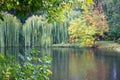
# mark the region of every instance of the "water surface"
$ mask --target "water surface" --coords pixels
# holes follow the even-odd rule
[[[43,56],[47,54],[53,58],[53,60],[51,65],[52,75],[50,75],[50,80],[120,80],[120,57],[118,56],[109,56],[105,55],[106,53],[109,54],[110,52],[101,51],[99,50],[87,49],[83,49],[65,48],[52,48],[44,49],[36,48],[41,51],[41,54],[39,55]],[[12,48],[4,49],[6,48],[1,48],[0,51],[2,53],[7,53],[5,54],[12,53],[16,56],[17,59],[18,54],[21,54],[25,56],[25,53],[23,52],[29,52],[30,48],[25,49],[17,48]],[[114,52],[113,54],[115,54]]]
[[[120,57],[114,56],[107,56],[102,54],[106,54],[106,52],[102,51],[97,51],[96,49],[96,51],[89,49],[75,49],[67,48],[63,48],[61,49],[54,49],[52,50],[52,54],[51,54],[53,58],[52,68],[53,74],[51,76],[51,80],[120,80]]]

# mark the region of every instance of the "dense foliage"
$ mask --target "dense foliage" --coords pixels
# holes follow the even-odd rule
[[[5,12],[11,13],[17,16],[19,16],[23,18],[23,17],[32,15],[33,14],[39,14],[37,15],[45,14],[47,18],[51,21],[54,20],[59,21],[57,20],[61,21],[63,17],[64,13],[64,10],[68,10],[69,12],[72,1],[70,0],[64,0],[66,1],[60,0],[0,0],[0,12],[4,11]],[[1,20],[2,19],[2,15],[0,15]]]
[[[10,40],[6,39],[8,38],[6,37],[3,38],[3,35],[7,35],[3,32],[5,32],[3,29],[3,25],[7,28],[6,26],[9,26],[9,22],[4,18],[2,12],[10,13],[13,14],[19,18],[22,18],[26,16],[28,17],[34,14],[39,15],[45,16],[48,22],[45,23],[47,23],[50,21],[56,21],[63,22],[63,24],[55,22],[53,24],[52,32],[48,31],[49,32],[53,34],[57,34],[58,37],[56,39],[56,35],[53,35],[54,40],[49,40],[50,39],[48,36],[48,42],[48,43],[52,44],[49,41],[53,41],[53,43],[66,43],[69,36],[67,33],[67,31],[63,31],[62,33],[62,30],[66,30],[67,27],[65,26],[69,26],[69,23],[71,21],[70,25],[69,32],[71,37],[69,41],[73,41],[84,42],[81,44],[89,45],[93,44],[96,39],[97,38],[101,37],[107,40],[119,40],[120,36],[120,34],[119,29],[120,31],[119,22],[120,21],[119,14],[119,4],[120,4],[119,0],[109,0],[111,1],[105,0],[64,0],[66,1],[60,0],[36,0],[38,1],[32,0],[1,0],[0,3],[0,13],[1,17],[0,18],[5,20],[6,21],[0,23],[2,27],[1,28],[1,38],[0,45],[1,43],[4,47],[6,45],[2,43],[4,40],[9,43],[10,43],[10,47],[15,42],[14,40],[18,40],[18,37],[15,37],[17,38],[13,40],[12,38],[13,36],[17,35],[19,36],[18,34],[13,35],[13,33],[10,37]],[[27,31],[26,27],[24,27],[25,31],[22,32],[27,32],[24,34],[30,33],[34,38],[29,38],[29,42],[30,40],[34,43],[34,39],[37,35],[36,34],[39,30],[36,30],[37,28],[34,30],[29,32],[30,31]],[[78,21],[78,19],[77,19],[70,21],[76,17],[73,17],[67,12],[71,12],[71,10],[74,11],[81,13]],[[35,25],[33,20],[33,22],[29,18],[25,26],[29,26],[28,24],[32,24],[30,26]],[[77,36],[75,31],[75,33],[72,33],[72,28],[76,28],[76,30],[78,29],[81,33],[78,35]],[[11,32],[14,27],[12,28],[9,27],[6,31],[8,35],[10,31]],[[47,44],[47,40],[45,41],[44,39],[45,43],[43,44]],[[46,37],[45,36],[41,38],[47,39]],[[84,28],[80,28],[80,26],[84,26]],[[68,37],[62,37],[60,36],[65,36],[67,35]],[[22,37],[26,36],[27,35],[22,35]],[[50,26],[48,29],[52,30],[51,29]],[[6,25],[4,25],[4,23],[8,24]],[[59,29],[59,26],[63,26],[61,27]],[[20,40],[21,40],[21,36],[20,34]],[[39,26],[38,23],[37,26]],[[35,34],[35,36],[33,36],[34,34]],[[46,34],[41,34],[44,35],[45,35]],[[31,44],[33,44],[32,43],[28,43]],[[15,29],[16,31],[16,26]],[[109,25],[109,29],[108,28]],[[61,28],[61,32],[60,30]],[[92,32],[93,30],[93,34]],[[63,40],[64,38],[64,42]]]
[[[38,55],[39,51],[35,50],[31,50],[31,52],[29,55],[27,52],[27,57],[20,55],[20,57],[18,57],[22,60],[20,62],[16,61],[15,62],[15,57],[11,56],[10,54],[8,55],[0,54],[0,79],[5,80],[11,80],[9,79],[16,80],[49,80],[49,79],[48,75],[51,74],[51,71],[49,70],[51,61],[51,58],[47,56],[41,57],[41,59]]]
[[[98,9],[100,8],[98,7],[93,7],[93,5],[95,5],[92,1],[92,0],[89,2],[89,0],[88,1],[84,1],[84,4],[83,2],[82,7],[83,11],[80,17],[72,21],[71,20],[71,24],[69,28],[68,29],[69,33],[71,36],[70,40],[71,38],[71,40],[76,42],[76,41],[81,43],[81,45],[93,46],[91,45],[93,45],[95,40],[96,40],[96,35],[99,36],[97,35],[102,36],[104,36],[103,33],[108,31],[108,27],[107,22],[105,17],[104,12],[103,13],[101,9],[103,8]]]
[[[5,21],[1,21],[0,19],[0,47],[11,46],[18,46],[19,44],[19,33],[22,25],[20,21],[14,16],[9,14],[4,13],[3,15],[2,13],[4,20]]]
[[[115,41],[120,39],[120,0],[108,0],[110,1],[106,0],[101,0],[103,1],[98,1],[98,3],[102,3],[104,10],[106,17],[107,15],[107,19],[109,26],[109,31],[110,32],[106,33],[107,37],[107,40],[114,40]]]
[[[0,21],[0,47],[6,47],[17,46],[15,47],[22,46],[26,46],[33,47],[37,46],[44,47],[48,47],[52,46],[52,44],[68,43],[69,35],[67,29],[69,25],[69,22],[73,19],[79,16],[81,13],[77,11],[73,10],[71,10],[64,19],[64,22],[60,23],[61,22],[54,22],[48,23],[48,19],[43,15],[37,16],[39,15],[34,15],[30,17],[26,20],[24,24],[21,23],[19,19],[18,19],[14,16],[10,14],[4,13],[3,15],[4,21]]]

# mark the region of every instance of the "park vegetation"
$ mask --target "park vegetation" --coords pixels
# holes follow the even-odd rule
[[[52,72],[50,70],[51,58],[47,56],[41,57],[39,55],[40,52],[36,50],[32,49],[31,52],[26,54],[28,56],[19,55],[19,59],[22,61],[18,62],[20,61],[15,61],[17,60],[14,56],[10,54],[4,55],[5,54],[0,54],[0,79],[5,80],[49,80],[49,76]]]
[[[80,17],[75,19],[70,22],[70,25],[68,29],[70,35],[70,39],[74,42],[79,42],[80,44],[86,46],[84,45],[90,46],[94,45],[95,40],[99,39],[99,35],[100,36],[104,37],[104,32],[108,32],[108,24],[106,18],[106,17],[103,10],[101,5],[98,5],[98,7],[94,7],[95,5],[93,1],[91,0],[87,0],[89,1],[85,1],[81,4],[83,5],[81,6],[83,10],[81,15],[80,16]]]
[[[54,0],[0,0],[0,47],[26,47],[33,48],[36,46],[43,47],[45,48],[50,47],[54,44],[78,44],[81,46],[93,47],[94,46],[96,41],[102,41],[100,40],[111,41],[115,41],[119,42],[120,38],[120,14],[119,16],[120,10],[120,1],[118,0],[109,0],[111,1],[105,0]],[[0,54],[0,75],[0,79],[7,80],[13,79],[18,80],[48,80],[49,78],[49,74],[51,74],[50,68],[51,58],[47,57],[46,56],[42,58],[38,57],[38,52],[40,55],[39,51],[33,50],[32,50],[27,57],[21,55],[20,58],[21,58],[21,62],[18,61],[9,55],[7,54]]]

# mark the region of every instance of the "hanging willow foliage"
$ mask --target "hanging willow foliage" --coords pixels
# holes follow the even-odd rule
[[[67,43],[69,38],[68,29],[67,31],[69,24],[69,22],[74,19],[74,18],[79,16],[81,13],[77,11],[70,11],[69,15],[68,13],[67,13],[63,23],[54,22],[52,23],[48,23],[48,21],[44,16],[40,16],[34,15],[26,20],[26,22],[22,25],[20,21],[17,18],[10,14],[4,14],[4,21],[1,20],[0,23],[0,47],[21,46],[27,46],[32,47],[36,46],[47,47],[52,45],[53,44]]]
[[[47,18],[46,20],[43,16],[33,16],[29,18],[23,26],[23,32],[22,32],[25,39],[25,46],[30,46],[34,47],[35,46],[47,47],[52,45],[53,44],[63,43],[67,43],[69,38],[68,30],[67,29],[70,21],[76,17],[78,17],[80,14],[80,12],[75,11],[71,11],[68,15],[67,13],[67,17],[65,17],[65,19],[63,23],[59,23],[57,22],[51,23],[51,24],[47,22]]]
[[[52,24],[48,24],[46,19],[44,17],[40,16],[33,16],[29,18],[27,18],[29,19],[25,21],[27,22],[23,25],[23,35],[25,39],[25,46],[33,46],[31,47],[38,46],[43,46],[41,47],[45,46],[43,47],[47,46],[46,47],[51,45],[52,43],[51,33],[52,29]]]
[[[60,43],[58,44],[63,43],[68,43],[69,36],[68,31],[68,27],[70,23],[69,22],[75,18],[80,16],[82,14],[78,11],[71,10],[68,14],[67,13],[65,19],[64,17],[64,22],[62,23],[54,22],[53,25],[52,36],[53,34],[53,43],[55,44],[57,44]]]
[[[21,24],[19,20],[15,17],[13,15],[4,13],[3,15],[4,17],[3,16],[4,20],[5,21],[0,21],[0,47],[17,46],[19,46],[19,30],[21,26]]]

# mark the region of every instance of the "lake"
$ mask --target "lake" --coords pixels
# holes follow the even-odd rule
[[[120,56],[109,56],[104,54],[112,54],[110,53],[116,54],[116,53],[104,51],[98,50],[89,49],[69,48],[50,48],[44,49],[36,48],[41,51],[41,54],[39,55],[43,56],[47,54],[53,58],[52,64],[51,65],[52,75],[50,75],[50,80],[120,80]],[[6,51],[6,55],[8,53],[12,53],[16,55],[16,59],[17,58],[18,54],[22,53],[24,56],[23,52],[31,50],[29,48],[25,49],[16,48],[12,48],[4,49],[6,48],[1,48],[0,51],[1,53],[5,53]]]

